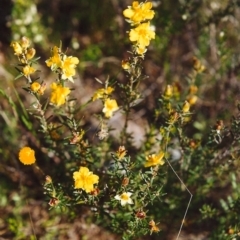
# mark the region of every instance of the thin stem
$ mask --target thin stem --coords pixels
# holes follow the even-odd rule
[[[125,117],[125,121],[124,126],[122,132],[121,143],[123,146],[126,142],[127,138],[127,131],[129,116],[130,110],[129,103],[125,112],[126,116]]]
[[[170,163],[166,158],[166,160],[167,162],[170,167],[174,173],[181,183],[185,188],[190,195],[190,197],[189,201],[187,205],[187,207],[184,214],[181,225],[179,229],[179,230],[176,240],[178,240],[179,236],[180,236],[183,225],[187,214],[188,210],[190,206],[190,205],[193,195],[187,187],[183,181],[179,176]]]
[[[180,182],[184,187],[186,189],[190,196],[190,198],[188,202],[187,207],[184,213],[184,214],[179,230],[178,234],[176,238],[176,240],[178,240],[179,237],[181,233],[183,225],[187,215],[193,195],[191,192],[180,177],[174,169],[170,162],[166,159],[166,161],[170,167],[173,172]],[[169,143],[169,137],[170,129],[173,124],[169,125],[167,133],[167,138],[165,147],[165,151],[167,151],[168,141]]]

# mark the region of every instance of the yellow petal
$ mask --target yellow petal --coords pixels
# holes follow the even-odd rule
[[[123,15],[128,18],[130,18],[134,15],[134,11],[131,9],[127,9],[123,11]]]

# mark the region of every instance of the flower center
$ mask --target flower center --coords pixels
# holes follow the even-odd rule
[[[129,196],[125,193],[124,192],[121,196],[121,199],[125,201],[127,201],[129,198]]]

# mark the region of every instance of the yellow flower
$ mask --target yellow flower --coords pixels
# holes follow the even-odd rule
[[[41,84],[37,82],[33,82],[30,87],[33,92],[37,93],[40,89],[41,88]]]
[[[150,40],[155,38],[155,32],[151,29],[150,24],[150,22],[146,22],[148,23],[143,23],[138,26],[130,31],[129,35],[130,39],[130,41],[135,42],[136,42],[137,46],[141,49],[146,49],[144,48],[150,44]]]
[[[73,81],[72,77],[74,76],[76,72],[75,73],[76,64],[80,63],[79,62],[79,59],[76,57],[69,56],[69,57],[64,56],[63,61],[61,67],[61,68],[63,72],[62,78],[65,79],[70,79],[68,80]]]
[[[99,179],[99,177],[91,172],[89,170],[87,167],[80,167],[79,171],[73,173],[73,178],[75,182],[75,189],[76,189],[80,188],[84,190],[88,193],[94,190],[94,184],[98,183]]]
[[[160,152],[158,155],[154,154],[153,154],[146,156],[146,164],[145,162],[144,167],[149,167],[157,165],[163,165],[164,163],[163,156],[164,158],[164,152]]]
[[[19,160],[25,165],[30,165],[34,163],[35,163],[36,159],[35,158],[35,151],[29,147],[24,147],[20,150],[19,155]]]
[[[46,83],[42,82],[44,83],[41,84],[37,82],[33,82],[30,87],[33,92],[38,94],[39,95],[43,95],[45,90],[46,90]]]
[[[105,90],[104,93],[108,95],[110,95],[114,90],[114,88],[110,87],[105,88],[107,89],[103,89]]]
[[[62,79],[67,79],[73,82],[73,78],[71,78],[75,75],[76,71],[75,72],[76,64],[80,63],[79,62],[79,59],[76,57],[69,56],[69,57],[61,53],[61,49],[55,46],[54,46],[52,50],[52,57],[49,58],[46,62],[47,66],[51,68],[52,71],[56,71],[57,69],[61,69]]]
[[[65,103],[66,99],[66,98],[69,94],[71,92],[69,88],[68,87],[64,87],[60,85],[57,85],[55,82],[51,84],[52,94],[51,92],[50,102],[56,105],[57,106],[63,105]]]
[[[103,113],[105,113],[105,117],[108,118],[112,117],[114,111],[118,110],[119,108],[117,104],[116,100],[113,100],[108,98],[108,100],[107,98],[104,104]]]
[[[129,197],[133,194],[129,192],[125,192],[120,195],[117,195],[114,197],[115,199],[120,201],[121,205],[124,206],[127,204],[133,204],[133,202],[131,198]]]
[[[52,50],[52,57],[49,58],[49,59],[45,61],[47,65],[47,66],[51,68],[51,70],[55,71],[56,69],[61,67],[62,65],[62,61],[59,53],[60,51],[60,49],[58,47],[54,46]]]
[[[29,48],[30,44],[30,42],[28,38],[26,37],[21,37],[23,38],[19,41],[18,42],[16,41],[11,42],[10,46],[14,49],[15,55],[20,56],[18,55],[25,54],[25,51]]]
[[[21,46],[18,42],[15,41],[10,44],[10,45],[13,49],[15,53],[16,56],[17,54],[17,56],[21,54],[22,54],[23,50]]]
[[[97,90],[94,94],[92,98],[92,101],[94,101],[98,99],[100,99],[104,97],[104,95],[110,95],[114,90],[114,88],[110,87],[105,88],[107,89],[102,88]]]
[[[147,20],[151,20],[154,16],[154,11],[149,9],[153,8],[152,7],[152,3],[151,2],[141,3],[139,5],[138,1],[134,1],[131,7],[130,5],[127,9],[123,11],[123,15],[127,18],[128,18],[134,23],[132,24],[137,24],[143,21]]]
[[[125,157],[125,156],[127,152],[127,151],[124,146],[120,146],[116,153],[117,158],[120,160]]]
[[[103,98],[105,90],[103,87],[102,89],[98,89],[94,94],[92,98],[92,101],[94,101],[98,99]]]
[[[152,232],[159,232],[160,231],[159,227],[157,227],[155,222],[153,221],[155,220],[151,220],[149,223],[149,224],[151,228],[150,230],[152,235]]]
[[[24,68],[23,66],[23,74],[26,76],[28,76],[36,71],[34,68],[28,65],[27,64]]]

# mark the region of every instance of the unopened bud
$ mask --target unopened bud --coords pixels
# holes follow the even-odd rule
[[[100,191],[98,188],[95,188],[89,193],[94,196],[98,196]]]
[[[199,60],[195,57],[193,57],[193,67],[196,72],[199,73],[203,72],[205,70],[205,66],[202,64],[200,60]]]
[[[193,94],[192,95],[197,93],[198,89],[199,88],[195,85],[191,85],[189,89],[189,94]]]
[[[36,50],[33,48],[31,48],[27,50],[26,58],[29,60],[33,58],[35,56]]]
[[[21,41],[20,42],[21,45],[23,49],[27,49],[30,45],[30,42],[28,38],[26,37],[22,37]]]
[[[167,85],[166,89],[164,93],[164,96],[168,98],[170,98],[173,94],[173,89],[172,85]]]
[[[126,151],[125,146],[120,146],[118,150],[116,151],[116,155],[118,159],[119,160],[123,159],[125,156],[127,152],[127,149]]]
[[[16,56],[17,54],[17,56],[21,54],[22,54],[23,51],[21,45],[17,42],[12,42],[10,46],[12,47],[15,53]]]
[[[187,99],[187,101],[188,101],[190,105],[195,105],[198,99],[199,98],[195,95],[191,95],[193,96],[189,96]]]
[[[136,213],[136,217],[140,219],[144,219],[146,217],[146,213],[143,211],[139,211]]]
[[[48,174],[45,179],[45,184],[51,184],[52,183],[52,179]]]
[[[41,95],[43,95],[46,89],[47,85],[44,81],[41,85],[40,89],[38,90],[38,94]]]
[[[60,202],[58,198],[52,197],[54,198],[51,198],[48,204],[53,207],[53,206],[57,206],[59,203]]]
[[[128,61],[122,60],[122,68],[125,70],[129,70],[130,68],[130,63]]]
[[[188,101],[185,101],[183,107],[182,108],[182,112],[185,113],[189,112],[190,108],[190,105]]]
[[[222,120],[218,120],[215,126],[215,129],[218,130],[222,130],[224,126],[224,124]]]
[[[127,186],[129,183],[129,178],[125,177],[124,177],[122,181],[122,185],[125,186]]]

